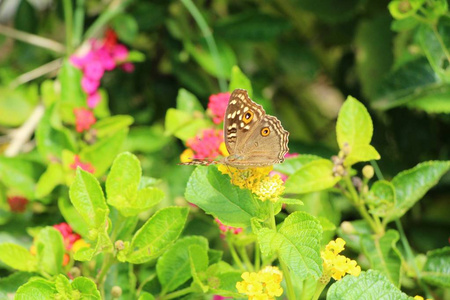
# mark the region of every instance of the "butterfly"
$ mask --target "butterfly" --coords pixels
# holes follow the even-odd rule
[[[289,132],[285,130],[277,118],[266,113],[262,106],[251,100],[246,90],[242,89],[235,89],[231,94],[225,114],[224,119],[224,139],[229,155],[218,161],[212,161],[205,159],[195,159],[182,165],[196,165],[223,164],[242,169],[247,168],[267,166],[283,162],[285,154],[289,152],[288,141]]]

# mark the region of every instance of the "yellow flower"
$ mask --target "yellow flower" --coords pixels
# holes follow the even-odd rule
[[[271,300],[282,295],[283,291],[280,285],[283,276],[281,271],[276,267],[268,266],[258,272],[244,272],[241,276],[244,280],[236,283],[236,287],[239,293],[247,295],[249,300]]]
[[[357,262],[339,254],[341,252],[344,250],[345,241],[339,237],[335,241],[331,241],[326,245],[325,250],[321,252],[321,256],[323,261],[323,266],[324,272],[322,276],[324,279],[323,281],[328,281],[330,277],[334,278],[335,280],[339,280],[348,273],[354,276],[359,276],[361,269],[357,264]]]
[[[183,152],[180,156],[180,161],[183,163],[185,163],[193,161],[194,153],[192,149],[188,148],[183,151]]]
[[[279,198],[284,192],[285,188],[281,179],[279,175],[275,175],[272,177],[267,176],[261,180],[255,185],[253,189],[253,193],[257,195],[261,201],[269,200],[272,202],[276,202]]]
[[[422,296],[418,295],[416,295],[416,297],[415,295],[413,299],[416,300],[424,300],[424,298]],[[430,299],[425,299],[428,300],[432,300]]]
[[[89,242],[88,244],[84,239],[79,239],[73,243],[72,250],[75,253],[81,249],[82,248],[89,248],[90,246]]]
[[[268,176],[269,172],[274,168],[272,166],[257,168],[238,169],[227,165],[219,165],[219,170],[222,174],[226,174],[230,175],[232,184],[238,186],[242,189],[246,189],[253,190],[256,184],[264,178]]]

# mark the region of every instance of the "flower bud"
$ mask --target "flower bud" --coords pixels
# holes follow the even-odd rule
[[[81,272],[79,268],[77,267],[72,267],[69,272],[70,276],[73,278],[79,277],[81,274]]]
[[[115,243],[115,248],[120,251],[124,249],[125,247],[124,242],[121,240],[117,240]]]
[[[343,232],[343,233],[348,234],[354,234],[356,232],[354,227],[351,222],[345,221],[343,222],[342,222],[340,226]]]
[[[111,290],[111,296],[114,298],[118,298],[122,295],[122,291],[121,287],[117,286],[113,286]]]
[[[371,165],[367,165],[363,167],[362,172],[364,177],[368,179],[371,179],[374,175],[374,169]]]

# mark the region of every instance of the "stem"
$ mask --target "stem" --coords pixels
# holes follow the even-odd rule
[[[217,69],[218,79],[219,86],[221,91],[223,92],[227,91],[227,86],[226,81],[224,77],[223,68],[219,54],[218,49],[211,31],[202,15],[195,5],[191,0],[181,0],[196,22],[200,29],[205,39],[208,46],[210,52],[214,60]]]
[[[255,270],[259,272],[261,260],[260,254],[260,249],[258,241],[256,241],[255,244],[255,251],[254,262]]]
[[[132,299],[136,298],[135,297],[136,289],[136,276],[134,273],[134,266],[131,262],[129,265],[128,275],[129,279],[130,291],[130,295],[128,296]]]
[[[403,227],[400,220],[398,219],[395,220],[396,226],[400,234],[400,238],[401,240],[406,253],[408,263],[412,266],[416,274],[417,280],[420,287],[424,290],[426,297],[431,299],[432,297],[430,290],[429,290],[427,285],[422,281],[422,277],[417,265],[414,259],[414,256],[411,248],[404,232]]]
[[[188,287],[183,289],[182,289],[172,293],[165,296],[163,296],[159,299],[170,299],[177,298],[184,295],[195,291],[193,289],[192,287]]]
[[[104,300],[104,284],[106,277],[107,274],[110,268],[114,261],[113,257],[111,253],[106,253],[103,261],[101,269],[96,278],[96,282],[100,291],[101,292],[103,297],[102,297]]]
[[[76,5],[74,16],[73,37],[72,45],[78,46],[81,42],[84,24],[84,10],[85,0],[77,0]]]
[[[55,41],[45,38],[39,36],[14,29],[0,24],[0,33],[8,37],[13,38],[17,40],[40,47],[45,48],[58,53],[65,53],[65,46]]]
[[[72,41],[73,23],[73,12],[72,1],[70,0],[63,0],[63,6],[65,23],[66,41],[66,48],[67,54],[71,54],[72,52],[72,45],[73,39]]]
[[[279,258],[280,264],[282,268],[283,273],[285,278],[287,289],[288,300],[294,300],[296,299],[295,292],[293,287],[292,280],[290,274],[289,268],[288,267],[281,258],[280,256]]]
[[[326,286],[328,284],[323,284],[319,281],[318,280],[315,292],[311,300],[315,300],[319,299],[320,296],[322,292]]]
[[[245,246],[242,246],[237,248],[240,254],[244,261],[245,265],[246,265],[248,270],[253,272],[254,270],[254,268],[248,256],[247,252],[245,248]]]
[[[35,69],[25,73],[16,78],[10,82],[10,86],[12,89],[16,88],[20,85],[26,83],[44,75],[52,72],[57,70],[61,67],[62,63],[62,58],[57,58],[59,59],[54,60]]]
[[[364,204],[360,199],[353,185],[349,176],[345,176],[344,179],[345,182],[352,198],[350,199],[353,203],[361,215],[368,223],[374,232],[378,234],[382,233],[384,231],[382,227],[377,225],[369,214]]]
[[[270,212],[269,221],[270,222],[269,225],[270,225],[272,229],[276,231],[276,224],[274,212],[274,207],[273,202],[270,202],[269,211]]]
[[[232,242],[229,237],[228,233],[227,232],[226,240],[230,250],[230,252],[234,261],[242,271],[244,271],[246,270],[243,264],[236,251]]]
[[[375,171],[375,173],[378,179],[380,180],[384,180],[384,177],[379,167],[377,162],[375,160],[371,160],[370,162]]]
[[[156,277],[156,274],[154,274],[150,276],[140,283],[140,284],[136,292],[136,295],[139,296],[141,294],[142,290],[146,283],[150,282],[152,280]]]

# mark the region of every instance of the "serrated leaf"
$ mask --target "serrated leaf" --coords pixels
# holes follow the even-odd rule
[[[232,69],[231,74],[231,78],[229,86],[229,89],[228,89],[230,93],[234,91],[236,89],[243,89],[247,90],[248,95],[251,99],[253,96],[253,91],[252,87],[251,82],[246,75],[242,72],[238,66],[233,66]]]
[[[193,245],[189,246],[188,250],[189,254],[190,267],[193,280],[193,284],[200,288],[201,292],[205,293],[208,291],[208,287],[201,281],[205,276],[205,272],[208,266],[208,260],[207,249],[199,245]]]
[[[177,105],[177,109],[184,112],[191,114],[195,112],[199,112],[204,113],[205,110],[200,102],[196,96],[187,90],[182,88],[181,87],[178,91],[177,100],[176,98]]]
[[[208,284],[209,292],[212,294],[221,295],[219,296],[227,297],[242,298],[242,294],[238,294],[236,287],[236,283],[243,280],[241,279],[242,272],[238,271],[233,271],[229,271],[221,272],[212,276],[208,276]]]
[[[379,156],[375,149],[372,147],[367,147],[371,141],[373,133],[373,126],[371,118],[367,110],[362,103],[361,103],[350,95],[346,100],[340,110],[336,127],[337,139],[340,150],[347,144],[350,148],[349,161],[345,160],[347,165],[351,165],[356,162],[358,157],[365,159]],[[353,158],[350,156],[354,155]]]
[[[15,272],[11,274],[11,275],[3,277],[0,280],[0,299],[8,299],[8,295],[16,293],[19,287],[29,281],[32,276],[34,276],[33,273],[23,272]]]
[[[333,164],[330,160],[324,159],[317,159],[303,165],[294,173],[286,180],[286,193],[307,193],[324,190],[334,186],[340,179],[339,177],[334,177],[332,172]]]
[[[35,272],[37,269],[37,261],[36,257],[31,254],[30,251],[21,246],[11,243],[2,243],[0,246],[0,261],[12,268],[20,271]]]
[[[370,212],[375,215],[380,216],[386,216],[389,212],[395,205],[396,201],[395,189],[394,185],[390,182],[384,180],[380,180],[375,182],[372,186],[367,197],[367,201],[370,207],[371,207]]]
[[[90,279],[86,277],[76,277],[72,282],[72,285],[73,289],[78,290],[81,294],[81,299],[98,300],[102,299],[101,298],[100,293],[97,289],[97,287],[95,283]]]
[[[100,139],[105,137],[114,135],[115,133],[128,128],[132,123],[133,125],[134,120],[131,116],[125,115],[115,115],[111,117],[107,117],[97,121],[91,128],[96,130],[96,137]]]
[[[68,299],[72,298],[72,287],[69,281],[66,276],[60,274],[56,276],[55,281],[55,287],[59,295],[64,299]]]
[[[413,168],[402,172],[395,176],[392,181],[391,181],[395,188],[396,198],[396,204],[389,214],[386,218],[391,221],[402,216],[419,200],[423,197],[428,190],[438,183],[439,179],[450,169],[450,161],[427,161],[419,164]]]
[[[378,270],[384,274],[396,287],[400,288],[401,262],[401,256],[396,246],[396,243],[399,239],[399,235],[397,231],[393,230],[388,230],[382,237],[365,235],[361,236],[361,243],[364,254],[365,254],[370,262],[371,268],[375,270]]]
[[[208,242],[205,238],[198,236],[190,236],[178,240],[170,249],[165,252],[157,262],[156,269],[158,277],[164,292],[171,292],[191,278],[191,274],[189,252],[189,247],[193,245],[198,245],[206,251],[208,248]]]
[[[50,300],[55,299],[57,292],[55,288],[54,283],[48,281],[44,279],[39,278],[37,279],[33,279],[23,285],[18,289],[16,294],[14,298],[16,300],[28,300],[32,299],[37,300]]]
[[[64,174],[63,169],[61,164],[57,163],[50,163],[48,166],[46,171],[42,174],[37,183],[35,193],[36,198],[42,198],[50,194],[57,185],[64,183]]]
[[[139,297],[138,300],[153,300],[155,299],[154,296],[149,293],[145,292],[142,292]]]
[[[82,237],[86,238],[88,237],[89,229],[88,224],[84,220],[80,214],[66,197],[62,197],[58,199],[58,207],[61,213],[66,221],[71,227],[73,231],[81,235]]]
[[[443,248],[434,250],[427,253],[427,260],[424,266],[422,273],[422,278],[427,282],[431,284],[443,287],[450,288],[450,247],[445,247]]]
[[[63,258],[65,251],[62,235],[59,231],[52,227],[47,226],[39,232],[35,243],[37,255],[38,263],[38,267],[39,271],[45,274],[56,275],[62,272],[62,268]]]
[[[89,227],[91,229],[105,228],[109,209],[106,204],[103,192],[97,179],[90,173],[78,168],[76,172],[76,177],[69,190],[69,195],[72,203]]]
[[[250,226],[251,220],[254,217],[264,220],[269,216],[268,205],[256,199],[252,195],[250,191],[246,189],[242,189],[230,183],[230,178],[226,175],[221,174],[217,168],[213,167],[198,167],[192,174],[188,181],[185,196],[188,201],[195,204],[201,208],[207,213],[212,215],[218,218],[226,225],[237,227],[245,227]]]
[[[322,228],[318,220],[314,217],[304,212],[297,211],[288,216],[282,224],[278,232],[272,229],[264,228],[260,229],[257,233],[258,240],[263,254],[267,256],[278,254],[279,258],[285,262],[288,266],[297,276],[301,281],[310,275],[317,279],[322,275],[322,260],[320,256],[320,241],[322,237]]]
[[[130,253],[127,254],[127,261],[136,264],[150,261],[158,257],[167,250],[178,237],[184,227],[188,213],[188,208],[182,207],[167,207],[156,212],[135,234],[131,242],[130,249]]]
[[[410,300],[412,299],[403,293],[390,282],[380,271],[370,270],[366,272],[363,272],[357,277],[350,275],[345,276],[344,278],[334,283],[329,289],[327,295],[327,300],[370,300],[374,299],[381,300],[389,300],[393,299],[398,300]]]
[[[195,118],[190,114],[173,108],[169,108],[166,113],[165,124],[166,134],[170,135],[171,134],[185,142],[188,139],[195,136],[200,129],[207,128],[213,123],[211,121],[201,118]]]
[[[373,146],[369,145],[357,145],[351,148],[351,153],[347,156],[345,160],[345,164],[346,166],[350,166],[354,164],[359,162],[363,162],[373,160],[378,160],[381,158],[379,154]]]
[[[111,25],[118,36],[120,40],[124,41],[126,43],[132,43],[135,39],[138,33],[139,27],[138,29],[138,24],[135,18],[128,14],[122,13],[113,18]]]

